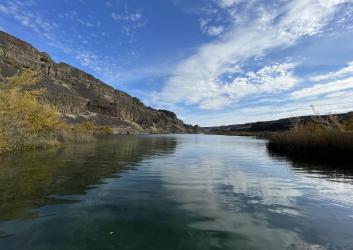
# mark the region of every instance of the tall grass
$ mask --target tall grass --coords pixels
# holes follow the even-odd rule
[[[294,156],[303,156],[313,158],[321,157],[324,158],[341,157],[341,159],[349,157],[353,158],[353,117],[343,120],[339,120],[337,116],[320,117],[316,116],[309,122],[303,124],[300,120],[294,121],[293,128],[288,131],[275,133],[271,134],[269,137],[268,149],[273,152],[280,152]]]
[[[49,104],[41,103],[38,99],[46,90],[40,89],[33,90],[33,86],[38,82],[41,76],[38,72],[25,71],[11,78],[4,79],[0,79],[0,152],[6,152],[27,149],[48,147],[57,145],[63,142],[72,141],[87,141],[92,139],[92,136],[98,133],[109,133],[113,132],[106,127],[97,127],[92,124],[79,124],[73,127],[73,128],[64,123],[55,107]]]

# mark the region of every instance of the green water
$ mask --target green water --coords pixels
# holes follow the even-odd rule
[[[173,250],[230,249],[353,249],[353,178],[350,172],[310,163],[294,161],[267,153],[265,141],[254,138],[198,135],[157,135],[153,136],[118,136],[84,145],[73,145],[45,151],[0,156],[0,250],[48,249],[52,250],[109,249]]]

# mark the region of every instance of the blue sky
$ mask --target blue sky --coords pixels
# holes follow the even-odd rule
[[[10,33],[32,44],[41,51],[47,51],[56,62],[62,61],[84,70],[111,85],[141,99],[148,106],[172,110],[187,123],[209,126],[258,121],[313,113],[312,107],[320,114],[353,111],[353,0],[278,0],[274,1],[244,0],[104,0],[49,1],[45,0],[0,0],[0,29]]]

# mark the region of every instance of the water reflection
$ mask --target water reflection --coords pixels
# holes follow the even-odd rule
[[[35,216],[35,213],[27,211],[28,209],[50,204],[57,204],[69,202],[59,195],[76,195],[83,194],[90,185],[97,184],[102,178],[109,177],[113,174],[117,177],[120,172],[132,166],[136,166],[137,163],[146,157],[158,154],[171,153],[175,150],[176,144],[176,138],[150,137],[133,137],[121,136],[117,139],[108,139],[100,140],[96,143],[79,145],[66,146],[62,148],[35,152],[20,153],[12,155],[7,155],[0,157],[0,221],[31,216]]]
[[[294,161],[281,157],[269,155],[266,149],[266,141],[243,137],[191,135],[119,137],[113,140],[103,140],[94,144],[75,146],[54,150],[27,154],[1,159],[1,211],[0,226],[0,249],[178,249],[353,249],[353,184],[351,176],[345,173],[322,170],[317,166]]]
[[[215,137],[209,138],[203,138],[202,144],[185,137],[188,142],[182,143],[183,147],[179,147],[173,159],[167,164],[183,170],[170,173],[170,169],[164,176],[165,187],[176,195],[171,196],[178,202],[180,208],[188,211],[202,218],[198,222],[190,223],[192,227],[202,230],[211,230],[215,232],[222,232],[221,248],[234,249],[240,246],[245,249],[296,249],[329,248],[333,246],[337,249],[350,249],[353,242],[352,233],[347,233],[352,226],[353,186],[337,178],[308,175],[298,171],[291,163],[282,159],[274,159],[267,154],[266,147],[266,141],[246,138]],[[331,223],[339,226],[332,228],[328,227]],[[179,164],[181,157],[183,161],[183,167]],[[342,217],[348,220],[343,222]],[[202,150],[202,154],[197,153]]]
[[[352,163],[349,161],[343,161],[335,159],[327,160],[327,158],[323,159],[313,158],[302,158],[295,156],[288,155],[282,152],[268,151],[269,155],[275,160],[277,161],[290,162],[292,167],[296,170],[309,173],[321,175],[324,179],[325,177],[332,178],[332,180],[343,179],[353,180],[353,172]]]

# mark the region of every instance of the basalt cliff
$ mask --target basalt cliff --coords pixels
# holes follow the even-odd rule
[[[10,77],[24,70],[40,71],[42,76],[36,87],[46,89],[46,93],[42,96],[44,102],[48,102],[52,104],[61,112],[64,119],[69,123],[74,123],[86,121],[90,121],[100,125],[107,125],[113,127],[116,133],[192,133],[197,132],[198,127],[184,124],[174,113],[166,110],[158,110],[145,106],[140,100],[114,88],[97,79],[93,76],[62,62],[58,63],[54,62],[47,53],[39,51],[29,44],[6,33],[0,31],[0,78]]]

